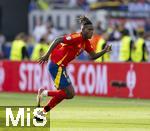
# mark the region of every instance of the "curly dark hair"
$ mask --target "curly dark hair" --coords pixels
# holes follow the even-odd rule
[[[79,16],[77,19],[81,25],[92,25],[92,22],[85,16]]]

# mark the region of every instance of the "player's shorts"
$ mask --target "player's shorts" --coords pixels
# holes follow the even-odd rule
[[[71,82],[69,76],[68,76],[66,71],[66,67],[59,66],[53,62],[51,62],[53,61],[49,62],[48,69],[49,67],[49,71],[51,75],[54,82],[56,88],[59,89],[63,89],[71,85]]]

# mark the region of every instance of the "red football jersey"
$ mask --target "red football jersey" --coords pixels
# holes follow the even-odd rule
[[[79,55],[82,50],[84,50],[89,53],[94,50],[91,45],[89,40],[84,40],[81,34],[82,33],[72,33],[74,34],[65,35],[63,39],[64,42],[57,45],[53,51],[52,52],[50,57],[53,62],[59,65],[66,66],[67,66],[67,64],[77,56]]]

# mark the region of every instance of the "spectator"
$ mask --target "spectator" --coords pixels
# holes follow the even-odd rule
[[[95,27],[95,32],[100,35],[102,34],[104,30],[103,31],[101,21],[97,21]]]
[[[48,22],[47,25],[47,31],[48,39],[47,37],[48,42],[50,42],[54,40],[54,38],[58,36],[59,34],[57,29],[55,28],[54,27],[52,23],[50,22]]]
[[[25,34],[23,33],[19,33],[16,38],[12,43],[11,52],[10,56],[10,60],[14,60],[19,61],[26,59],[29,59],[29,57],[26,46],[26,42],[27,38]]]
[[[44,55],[44,52],[45,54],[49,46],[47,44],[45,36],[44,36],[39,40],[41,41],[37,44],[36,44],[34,48],[31,56],[31,60],[35,61],[39,59],[40,57]]]
[[[121,32],[119,30],[119,26],[120,25],[116,24],[112,26],[112,33],[111,31],[109,40],[112,41],[117,41],[121,39]]]
[[[38,42],[39,42],[42,36],[46,34],[47,33],[46,24],[43,24],[41,19],[39,18],[41,17],[36,17],[36,21],[34,30],[33,31],[33,35],[37,43]]]
[[[139,29],[137,35],[138,33],[138,37],[136,41],[135,40],[134,49],[133,47],[131,57],[133,62],[144,62],[148,60],[148,55],[149,53],[145,43],[144,34],[144,30]]]
[[[122,32],[122,37],[120,45],[119,60],[122,62],[127,62],[131,61],[131,50],[133,46],[133,42],[130,36],[129,35],[129,31],[126,29],[125,28]]]
[[[104,34],[103,32],[102,38],[101,36],[98,42],[97,41],[96,52],[98,52],[102,51],[105,47],[107,43],[107,41],[109,40],[109,36],[106,31]],[[101,57],[98,58],[94,61],[99,62],[110,62],[110,53],[106,53],[108,54],[105,54]]]

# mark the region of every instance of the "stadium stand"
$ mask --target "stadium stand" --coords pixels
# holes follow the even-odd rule
[[[119,53],[120,43],[122,35],[122,31],[124,30],[128,30],[132,40],[134,41],[138,38],[137,33],[140,29],[144,31],[144,39],[145,39],[148,51],[150,51],[150,21],[150,16],[146,17],[146,20],[144,17],[140,18],[138,15],[135,19],[133,15],[132,14],[129,18],[125,16],[123,18],[119,15],[115,17],[114,18],[113,13],[105,20],[108,20],[104,22],[108,25],[104,27],[102,21],[96,21],[95,26],[95,30],[97,34],[97,35],[101,36],[104,32],[106,32],[109,38],[108,38],[107,42],[112,43],[116,43],[112,45],[114,50],[115,48],[115,52],[117,51],[117,53],[116,53],[112,52],[111,55],[111,61],[119,61],[119,59],[114,59]],[[96,5],[98,9],[103,9],[110,13],[109,11],[110,11],[109,7],[114,11],[118,10],[118,15],[120,11],[125,11],[138,13],[142,9],[136,10],[131,10],[131,6],[136,6],[136,5],[140,6],[141,4],[145,5],[143,9],[143,13],[146,9],[146,7],[150,6],[150,1],[148,0],[135,0],[131,2],[132,1],[114,0],[116,1],[100,0],[62,0],[64,1],[54,0],[55,1],[49,0],[43,1],[43,3],[39,0],[40,1],[31,0],[29,6],[29,13],[36,11],[34,10],[39,10],[58,9],[63,11],[66,9],[66,5],[70,10],[70,8],[74,9],[81,8],[83,9],[93,7],[91,6]],[[66,32],[61,26],[59,27],[54,24],[51,20],[51,17],[48,21],[44,22],[40,17],[36,17],[35,21],[34,28],[30,34],[29,37],[31,37],[32,41],[31,43],[31,40],[28,41],[27,48],[29,55],[31,56],[33,50],[37,42],[39,42],[40,38],[44,36],[45,34],[47,37],[47,42],[54,40],[54,38],[60,35],[62,35],[69,32],[69,31]],[[1,34],[0,37],[0,58],[3,59],[8,59],[10,55],[11,46],[11,42],[5,41],[5,36]],[[88,58],[84,52],[83,54],[76,59],[87,60]],[[75,24],[74,26],[70,27],[70,32],[72,32],[71,30],[78,31],[78,29]],[[123,6],[125,6],[128,8],[123,8]],[[113,7],[118,7],[116,8],[111,8]],[[138,22],[135,23],[134,20]]]

